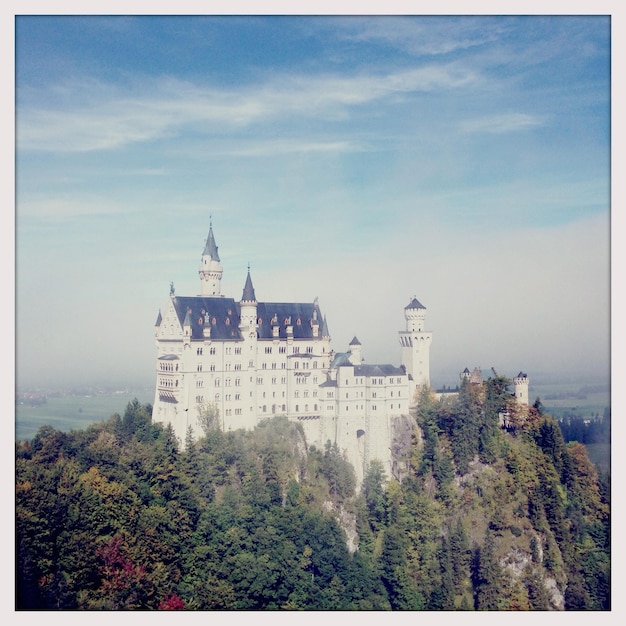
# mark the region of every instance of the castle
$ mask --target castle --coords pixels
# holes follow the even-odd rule
[[[211,223],[199,268],[200,294],[196,296],[177,296],[172,285],[163,314],[159,311],[155,329],[157,353],[156,380],[153,421],[171,424],[177,437],[184,441],[190,426],[197,437],[202,432],[198,418],[209,407],[218,416],[221,429],[251,429],[262,420],[277,415],[284,415],[303,426],[307,444],[323,449],[327,441],[334,442],[355,468],[359,484],[370,461],[379,459],[389,477],[393,474],[392,445],[394,423],[407,416],[418,385],[430,385],[429,355],[432,333],[425,330],[425,308],[414,296],[404,310],[406,329],[399,331],[402,364],[364,364],[359,340],[355,336],[345,352],[334,353],[327,322],[316,299],[310,303],[257,301],[249,268],[240,300],[223,296],[221,292],[222,267]]]

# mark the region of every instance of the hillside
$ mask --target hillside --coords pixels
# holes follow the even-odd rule
[[[183,451],[168,429],[151,423],[150,407],[131,401],[124,413],[87,429],[66,433],[44,426],[31,441],[16,445],[17,609],[438,610],[606,610],[610,608],[610,550],[608,490],[602,486],[582,444],[565,444],[556,421],[536,408],[517,408],[506,393],[506,379],[494,378],[479,386],[465,384],[456,400],[438,403],[428,390],[422,390],[411,440],[397,447],[403,479],[385,484],[380,464],[372,462],[360,493],[354,495],[354,472],[330,443],[323,451],[308,447],[298,426],[281,417],[264,422],[253,431],[222,432],[208,427],[197,443],[189,437]]]

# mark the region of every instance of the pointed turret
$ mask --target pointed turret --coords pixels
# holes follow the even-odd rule
[[[330,335],[328,327],[327,320],[326,316],[324,315],[323,319],[322,330],[322,337],[325,338],[330,338]]]
[[[155,323],[155,327],[160,327],[160,326],[162,322],[162,318],[161,311],[159,310],[156,322]]]
[[[248,266],[248,272],[241,300],[243,302],[256,302],[256,298],[255,293],[250,274],[250,269]]]
[[[362,361],[361,350],[362,345],[355,335],[349,345],[349,361],[354,365],[360,365]]]
[[[240,303],[240,329],[256,329],[257,319],[257,304],[256,297],[250,273],[250,268],[248,265],[248,272]]]
[[[220,260],[218,253],[218,248],[215,242],[214,235],[212,229],[212,223],[210,223],[210,227],[208,235],[203,253],[203,256],[208,256],[215,261],[219,262]]]
[[[202,256],[201,263],[199,270],[199,276],[201,280],[201,296],[220,296],[221,279],[223,272],[219,257],[217,244],[216,245],[211,222],[209,231]]]

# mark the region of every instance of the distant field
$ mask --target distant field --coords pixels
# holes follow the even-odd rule
[[[605,408],[611,406],[611,399],[609,390],[601,390],[585,391],[584,387],[578,384],[553,384],[549,385],[531,385],[529,392],[529,400],[532,405],[538,396],[547,413],[558,419],[566,413],[572,414],[584,418],[593,418],[598,414],[601,418]]]
[[[84,429],[91,424],[105,420],[115,413],[123,414],[128,403],[136,397],[142,404],[154,402],[152,392],[148,390],[141,390],[134,392],[107,394],[99,394],[91,396],[79,396],[49,397],[46,404],[34,407],[20,404],[16,405],[15,428],[15,440],[30,440],[41,426],[48,425],[65,432],[72,430]]]

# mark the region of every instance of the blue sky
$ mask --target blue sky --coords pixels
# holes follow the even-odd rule
[[[16,329],[18,386],[71,382],[152,382],[154,369],[153,324],[173,281],[180,296],[198,294],[197,268],[211,219],[224,270],[222,294],[240,298],[249,262],[258,300],[318,300],[328,320],[335,350],[342,351],[356,334],[368,362],[400,364],[397,331],[404,327],[403,309],[414,295],[427,307],[427,326],[434,332],[430,368],[434,384],[456,384],[460,370],[477,365],[514,376],[520,369],[537,376],[608,375],[610,339],[610,20],[602,16],[472,17],[50,17],[26,16],[16,18]]]

